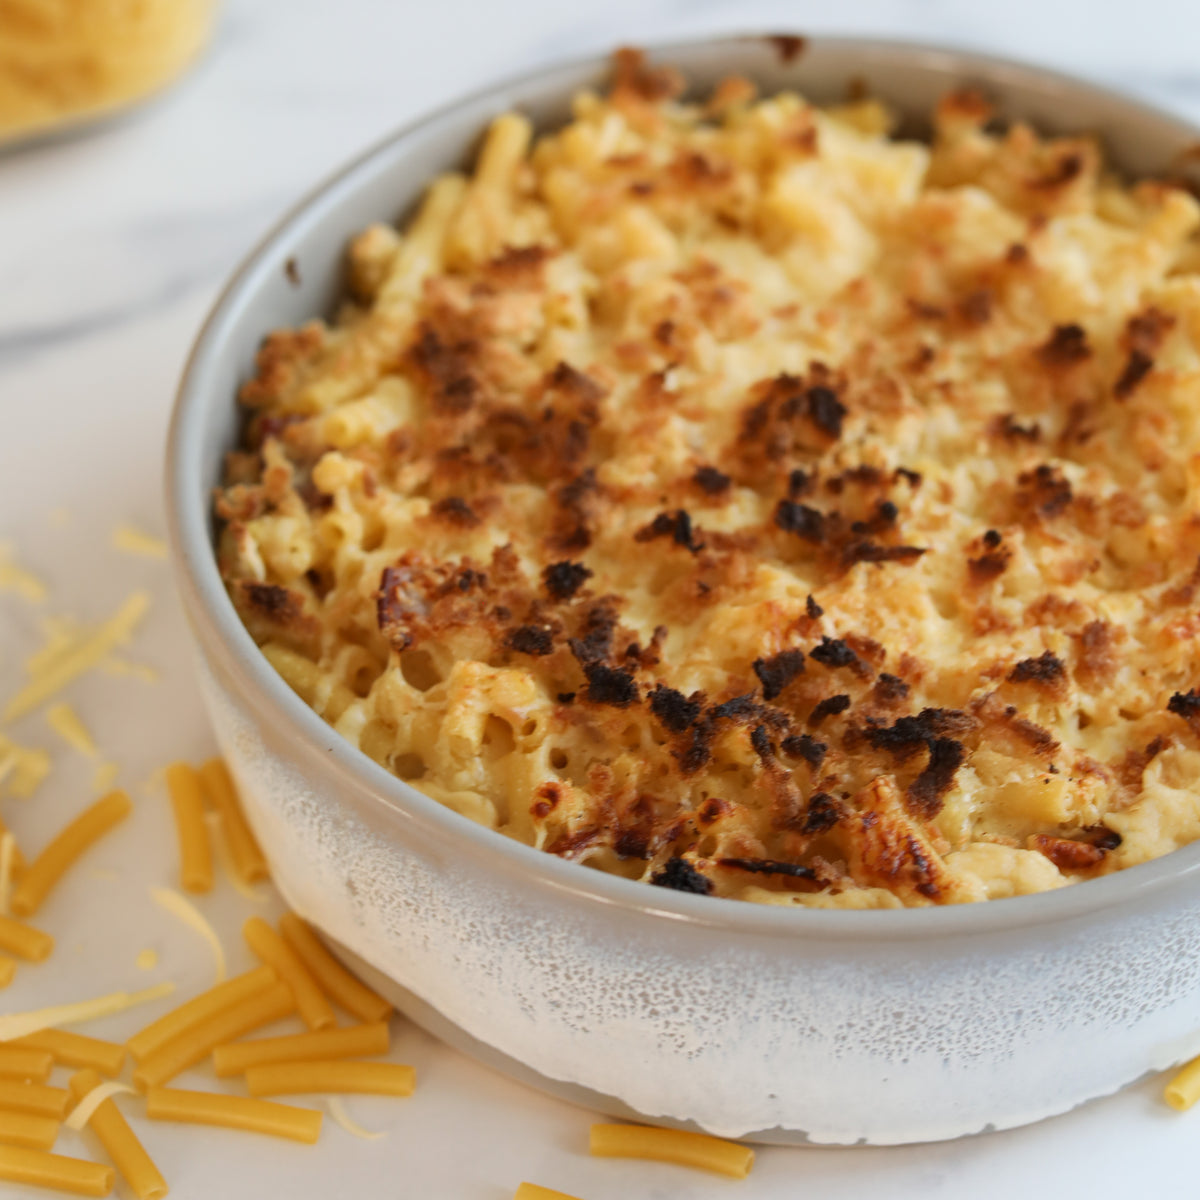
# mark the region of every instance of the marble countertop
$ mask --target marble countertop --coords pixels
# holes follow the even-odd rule
[[[90,887],[108,889],[43,970],[26,970],[0,1000],[1,1012],[170,977],[193,989],[205,983],[206,963],[172,937],[168,918],[146,914],[145,882],[167,882],[170,830],[159,788],[141,785],[167,759],[207,755],[213,747],[191,679],[186,635],[162,563],[119,556],[108,543],[109,530],[120,521],[161,533],[161,450],[174,387],[192,338],[223,280],[274,219],[321,176],[401,122],[469,89],[544,61],[635,42],[723,29],[864,32],[962,45],[1049,64],[1107,81],[1200,121],[1200,11],[1191,0],[1146,0],[1135,7],[1091,0],[985,5],[968,0],[864,0],[837,6],[802,0],[513,0],[501,6],[468,0],[400,4],[375,0],[227,0],[212,50],[181,85],[133,117],[77,138],[0,154],[0,539],[52,585],[51,609],[93,619],[108,614],[131,586],[147,586],[159,599],[136,650],[162,677],[155,687],[131,678],[83,680],[70,695],[139,802],[137,817],[96,857]],[[361,1144],[335,1129],[312,1151],[238,1134],[141,1126],[170,1176],[173,1198],[258,1198],[270,1187],[290,1198],[385,1194],[503,1200],[526,1178],[590,1199],[705,1200],[730,1193],[752,1200],[784,1200],[800,1194],[876,1197],[1089,1195],[1093,1200],[1192,1184],[1200,1114],[1181,1118],[1162,1105],[1153,1079],[1050,1123],[948,1144],[890,1149],[763,1150],[751,1181],[737,1186],[663,1166],[589,1160],[584,1151],[589,1114],[510,1083],[405,1027],[395,1055],[418,1063],[423,1085],[411,1102],[362,1100],[354,1115],[388,1137]],[[67,756],[35,800],[3,814],[35,846],[77,807],[90,789],[90,766]],[[0,696],[17,687],[20,660],[38,640],[38,612],[18,597],[0,594]],[[234,949],[244,902],[226,890],[205,908]],[[145,944],[161,948],[158,973],[139,977],[132,960]],[[54,735],[33,717],[15,730],[25,741],[51,743]]]

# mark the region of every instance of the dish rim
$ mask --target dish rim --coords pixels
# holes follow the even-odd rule
[[[568,894],[578,902],[636,911],[648,917],[684,921],[746,935],[857,942],[944,939],[1071,921],[1117,905],[1130,908],[1165,888],[1200,879],[1200,841],[1109,875],[1050,891],[967,904],[875,910],[827,909],[762,904],[734,898],[692,895],[611,874],[551,855],[459,814],[386,770],[327,724],[276,673],[239,618],[222,582],[208,528],[209,510],[196,496],[211,497],[214,481],[204,482],[199,450],[210,406],[233,399],[205,386],[231,335],[252,312],[249,297],[266,274],[278,271],[278,253],[311,222],[338,209],[381,158],[404,155],[404,142],[436,123],[520,85],[535,83],[561,73],[603,69],[610,56],[591,53],[552,61],[498,79],[413,118],[368,147],[312,187],[275,222],[242,259],[212,305],[189,351],[175,398],[166,444],[165,511],[173,574],[203,656],[218,655],[242,697],[256,713],[289,727],[307,750],[325,749],[324,762],[347,777],[362,800],[415,823],[426,835],[458,842],[462,850],[491,860],[496,869],[520,872],[523,884]],[[815,35],[805,42],[866,55],[869,67],[896,57],[914,64],[925,56],[949,61],[958,70],[1069,89],[1079,105],[1089,98],[1117,104],[1134,115],[1200,140],[1200,127],[1176,114],[1080,76],[974,50],[901,38]],[[653,59],[669,63],[673,55],[710,46],[769,40],[787,35],[767,32],[702,34],[639,46]]]

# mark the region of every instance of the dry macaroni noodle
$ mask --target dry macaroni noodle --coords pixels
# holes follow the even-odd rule
[[[525,1182],[520,1184],[512,1200],[578,1200],[564,1193]]]
[[[385,1021],[392,1011],[391,1004],[351,975],[325,948],[307,923],[293,913],[286,913],[280,919],[280,930],[283,937],[299,957],[322,989],[332,1000],[363,1022]]]
[[[51,935],[11,918],[0,916],[0,949],[32,962],[42,962],[52,953],[54,946],[54,939]]]
[[[0,989],[7,987],[12,981],[15,976],[17,965],[15,960],[5,955],[0,954]]]
[[[244,817],[234,784],[227,767],[222,759],[214,758],[203,764],[199,773],[210,803],[218,813],[233,862],[242,881],[250,884],[269,877],[269,873],[264,856]]]
[[[279,978],[270,966],[261,966],[209,989],[166,1014],[130,1038],[126,1044],[129,1052],[138,1063],[171,1041],[218,1013],[241,1003],[245,1000],[272,987]]]
[[[111,1098],[105,1098],[90,1115],[88,1123],[102,1144],[114,1165],[138,1200],[159,1200],[167,1194],[168,1187],[159,1170]],[[106,1086],[95,1071],[85,1069],[72,1076],[69,1087],[77,1105],[86,1104],[90,1096]]]
[[[243,924],[243,934],[252,951],[266,964],[270,965],[293,992],[300,1015],[309,1029],[320,1030],[336,1024],[336,1019],[332,1009],[302,961],[276,931],[261,918],[252,916]]]
[[[186,763],[178,762],[167,767],[166,779],[174,815],[179,845],[181,882],[184,890],[195,893],[209,892],[213,885],[213,869],[211,848],[204,816],[203,795],[199,778],[193,768]]]
[[[22,1046],[50,1052],[56,1062],[64,1066],[76,1068],[91,1068],[106,1076],[114,1076],[121,1071],[127,1052],[125,1046],[75,1033],[54,1029],[47,1029],[36,1033],[32,1033],[7,1044],[14,1046]]]
[[[213,1055],[215,1073],[222,1078],[237,1075],[251,1067],[283,1062],[338,1059],[386,1054],[389,1047],[389,1029],[386,1022],[381,1022],[278,1037],[239,1042],[216,1046]]]
[[[64,1089],[36,1083],[23,1083],[0,1078],[0,1109],[8,1109],[52,1117],[60,1121],[65,1118],[70,1102],[69,1093]]]
[[[309,1061],[305,1062],[287,1062],[251,1067],[244,1073],[247,1089],[252,1096],[332,1092],[389,1095],[406,1097],[411,1095],[415,1086],[415,1070],[410,1066],[391,1063],[347,1061]]]
[[[125,791],[116,790],[96,802],[67,825],[24,871],[12,895],[11,903],[13,911],[19,916],[28,916],[35,912],[69,867],[94,843],[128,815],[133,806]]]
[[[0,1077],[44,1083],[48,1078],[54,1063],[53,1055],[47,1051],[15,1045],[11,1043],[0,1043]]]
[[[318,1111],[243,1097],[154,1087],[147,1092],[146,1114],[150,1119],[205,1124],[250,1131],[312,1144],[318,1140],[323,1114]]]
[[[227,1008],[192,1026],[163,1046],[143,1058],[133,1073],[133,1082],[141,1089],[163,1085],[187,1068],[194,1065],[210,1054],[214,1048],[281,1019],[295,1011],[296,1005],[292,992],[285,984],[280,982]]]
[[[0,1146],[0,1179],[92,1197],[108,1196],[114,1186],[115,1174],[113,1167],[36,1150],[19,1147]]]
[[[1196,1058],[1188,1063],[1174,1075],[1165,1087],[1164,1098],[1169,1105],[1179,1111],[1185,1111],[1194,1105],[1200,1098],[1200,1058]]]
[[[746,1178],[754,1163],[754,1151],[748,1146],[698,1133],[633,1125],[609,1124],[594,1124],[590,1131],[590,1151],[593,1156],[642,1158],[674,1163],[706,1170],[736,1178]]]
[[[60,1126],[60,1122],[52,1117],[25,1112],[0,1110],[0,1143],[46,1151],[51,1149],[56,1141]]]

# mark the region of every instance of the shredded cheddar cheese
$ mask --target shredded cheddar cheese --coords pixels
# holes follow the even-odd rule
[[[71,746],[88,757],[95,757],[97,753],[95,742],[81,719],[71,706],[64,701],[47,709],[45,715],[48,724]]]
[[[34,603],[39,603],[45,599],[48,593],[46,585],[34,574],[16,563],[12,556],[12,548],[6,543],[0,543],[0,590],[13,592]]]
[[[98,1084],[79,1101],[63,1123],[66,1127],[77,1132],[86,1127],[95,1112],[105,1101],[118,1094],[138,1095],[136,1089],[125,1083],[114,1080],[107,1080]]]
[[[385,1131],[370,1131],[357,1122],[350,1114],[342,1098],[337,1095],[326,1096],[326,1104],[329,1112],[334,1121],[344,1130],[359,1139],[371,1141],[378,1140],[386,1136]]]
[[[10,699],[3,711],[4,721],[12,721],[34,710],[81,674],[95,667],[113,650],[127,641],[144,616],[150,604],[150,595],[144,592],[134,592],[124,601],[115,614],[91,633],[56,657],[15,696]]]
[[[114,529],[111,540],[114,548],[130,554],[159,559],[167,559],[167,545],[162,539],[127,525],[122,525]]]
[[[181,894],[173,889],[165,887],[150,887],[150,895],[158,905],[181,921],[207,941],[212,950],[215,962],[215,983],[219,984],[227,978],[227,962],[225,950],[215,929],[197,908]]]
[[[172,994],[175,990],[175,983],[164,981],[147,988],[133,992],[116,992],[85,1000],[57,1005],[25,1012],[0,1015],[0,1042],[8,1041],[47,1029],[95,1020],[145,1004]]]

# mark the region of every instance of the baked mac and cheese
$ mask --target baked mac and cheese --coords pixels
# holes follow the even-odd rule
[[[449,807],[508,836],[602,870],[688,891],[807,906],[878,907],[969,901],[1052,889],[1162,855],[1200,836],[1200,354],[1198,203],[1178,186],[1118,180],[1089,137],[1045,138],[1021,123],[995,133],[986,101],[966,92],[940,102],[930,143],[890,138],[891,114],[871,99],[826,108],[731,77],[704,100],[684,102],[678,76],[621,52],[610,95],[580,94],[568,126],[540,137],[515,113],[493,123],[473,174],[439,177],[405,228],[370,227],[349,248],[349,296],[336,318],[270,334],[240,395],[249,419],[217,500],[220,563],[236,606],[267,657],[310,705],[366,754]]]

